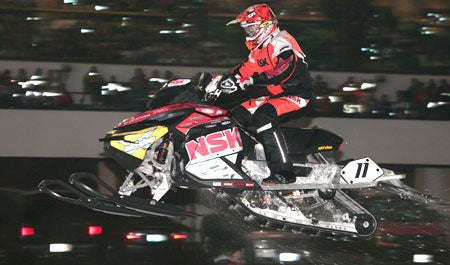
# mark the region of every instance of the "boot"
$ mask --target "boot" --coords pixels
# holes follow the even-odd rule
[[[286,184],[295,182],[296,178],[294,170],[292,163],[289,159],[287,146],[283,135],[280,129],[277,127],[272,126],[272,124],[268,124],[257,129],[257,133],[260,137],[264,146],[265,155],[268,166],[271,171],[271,175],[262,182],[267,183],[275,183]]]

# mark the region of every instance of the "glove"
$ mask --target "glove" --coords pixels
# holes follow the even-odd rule
[[[253,79],[250,75],[250,77],[242,77],[238,75],[229,74],[223,76],[219,83],[219,87],[222,91],[223,93],[230,94],[238,90],[238,89],[245,90],[247,89],[247,87],[253,84]]]
[[[219,89],[219,85],[218,84],[222,78],[222,76],[220,75],[213,75],[209,73],[205,73],[207,74],[203,74],[200,76],[198,88],[199,86],[200,90],[206,93],[214,93]]]
[[[221,91],[218,84],[222,77],[221,75],[213,75],[209,73],[204,72],[200,77],[198,86],[200,90],[200,91],[204,92],[203,97],[203,101],[209,103],[214,103],[221,93]]]
[[[211,83],[213,76],[211,73],[205,71],[203,72],[202,72],[199,78],[198,83],[198,87],[202,92],[206,92],[206,90],[205,90],[208,84],[209,85]]]
[[[223,93],[230,94],[238,90],[237,80],[235,76],[231,74],[226,74],[228,75],[224,75],[218,84],[218,87]]]

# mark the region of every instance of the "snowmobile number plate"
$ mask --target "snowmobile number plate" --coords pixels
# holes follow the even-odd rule
[[[373,161],[367,157],[363,158],[349,162],[348,164],[343,167],[340,173],[342,178],[345,182],[349,184],[364,183],[368,183],[376,181],[379,177],[383,175],[383,170]]]

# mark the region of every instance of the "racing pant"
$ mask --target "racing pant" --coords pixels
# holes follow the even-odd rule
[[[287,183],[295,181],[295,176],[293,166],[289,158],[288,147],[286,143],[282,132],[279,127],[280,123],[303,115],[307,109],[310,99],[306,99],[296,96],[284,96],[275,98],[267,97],[263,97],[249,100],[234,108],[232,112],[237,120],[239,122],[246,127],[255,127],[257,133],[264,147],[266,159],[268,166],[271,171],[271,180],[275,178],[278,182]]]

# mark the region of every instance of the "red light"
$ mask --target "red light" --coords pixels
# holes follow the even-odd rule
[[[21,226],[21,236],[24,237],[29,236],[33,236],[35,233],[35,229],[32,227],[27,227],[23,226],[22,228]]]
[[[244,187],[245,185],[245,183],[243,182],[235,182],[234,181],[233,186],[238,187]]]
[[[177,240],[183,240],[188,238],[188,235],[187,234],[175,233],[173,234],[171,234],[172,239]]]
[[[385,247],[391,247],[398,248],[402,246],[401,244],[396,243],[392,242],[381,241],[377,242],[377,245]]]
[[[252,182],[242,182],[239,181],[235,182],[223,182],[223,186],[228,187],[254,187],[254,183]]]
[[[98,235],[102,234],[102,227],[100,226],[89,226],[88,229],[88,234],[91,236]]]
[[[255,186],[253,182],[246,182],[245,185],[247,187],[254,187]]]
[[[136,240],[141,238],[141,234],[132,233],[128,233],[126,236],[126,239],[129,240]]]

